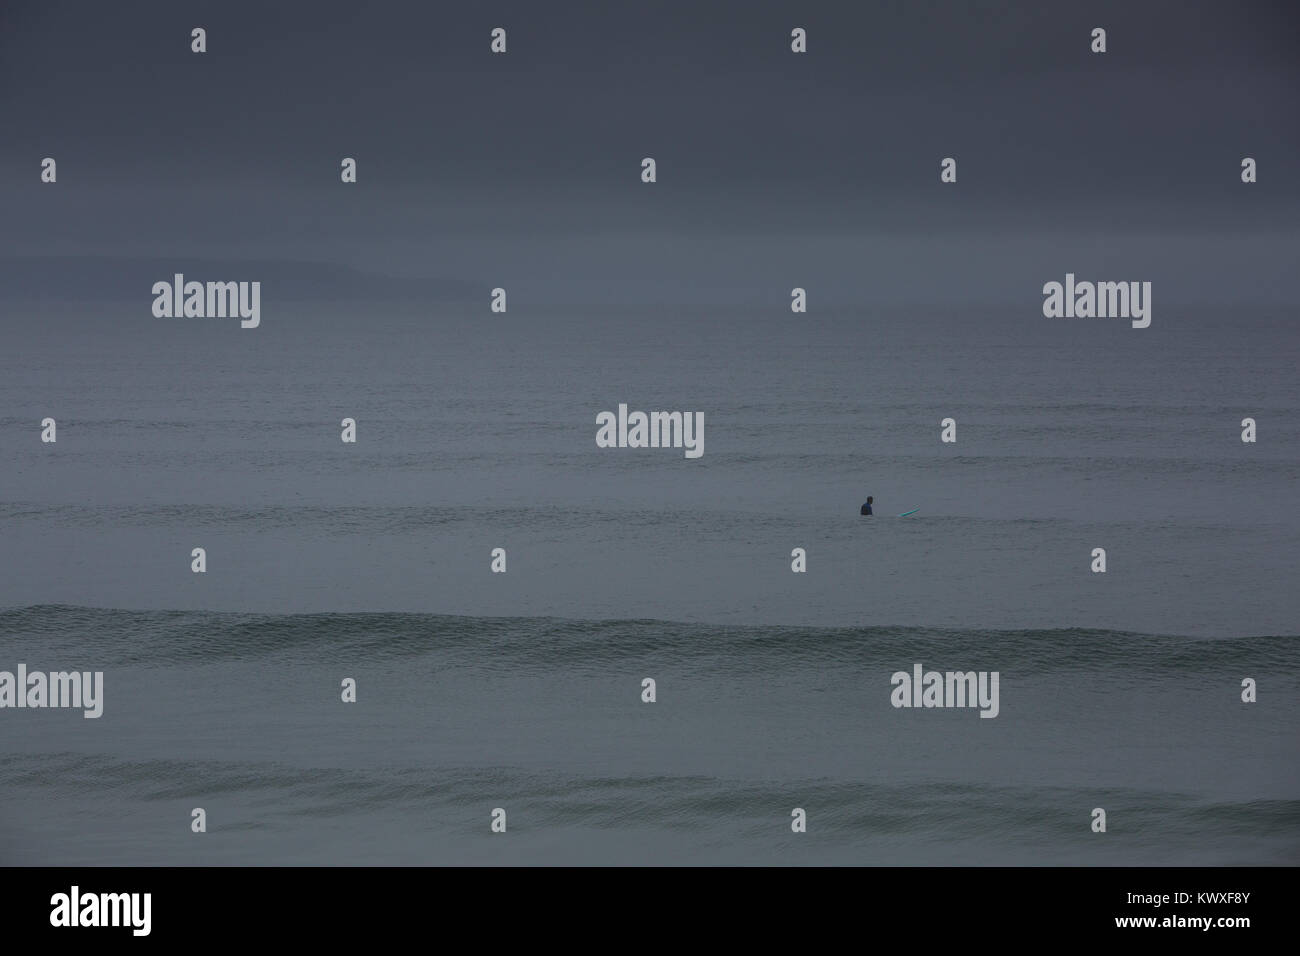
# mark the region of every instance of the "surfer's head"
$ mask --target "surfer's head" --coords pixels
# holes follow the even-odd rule
[[[873,499],[874,500],[872,496],[868,496],[867,500],[867,504],[869,504],[873,503]]]

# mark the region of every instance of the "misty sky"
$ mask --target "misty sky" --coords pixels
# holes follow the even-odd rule
[[[66,256],[75,289],[78,257],[124,256],[316,261],[430,281],[531,285],[539,300],[705,301],[727,288],[765,298],[766,287],[817,286],[826,301],[1036,300],[1041,282],[1091,268],[1102,278],[1156,280],[1161,302],[1289,302],[1299,231],[1300,12],[1290,3],[537,3],[141,3],[130,6],[12,1],[0,8],[0,257]],[[939,159],[958,159],[958,184],[939,183]],[[358,159],[359,183],[339,183],[341,157]],[[492,27],[509,30],[509,53],[488,52]],[[1259,160],[1259,183],[1239,182],[1241,157]],[[659,183],[639,182],[641,157],[657,158]],[[209,53],[190,53],[191,27],[207,28]],[[807,28],[809,53],[790,53],[791,27]],[[56,157],[60,182],[41,184],[39,161]],[[1107,28],[1109,53],[1089,52],[1092,27]]]

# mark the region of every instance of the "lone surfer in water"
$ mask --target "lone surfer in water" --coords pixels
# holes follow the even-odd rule
[[[868,496],[867,500],[861,507],[860,515],[865,516],[870,516],[874,513],[872,509],[873,497],[872,496]]]

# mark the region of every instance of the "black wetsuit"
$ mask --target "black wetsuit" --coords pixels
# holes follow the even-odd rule
[[[861,508],[860,514],[864,516],[868,516],[873,514],[872,508],[870,504],[864,503]]]

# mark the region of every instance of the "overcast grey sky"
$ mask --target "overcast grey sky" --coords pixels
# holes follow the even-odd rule
[[[1004,299],[1074,268],[1111,268],[1115,277],[1164,279],[1163,301],[1285,301],[1297,251],[1300,58],[1300,14],[1293,3],[770,3],[136,3],[128,16],[116,5],[11,1],[0,10],[0,208],[4,209],[0,256],[122,256],[321,261],[446,283],[515,280],[564,301],[563,284],[631,283],[613,298],[635,299],[633,284],[678,284],[677,298],[764,281],[790,267],[834,300],[860,301],[893,283],[897,301]],[[1242,185],[1238,165],[1247,154],[1259,160],[1259,183]],[[339,183],[339,159],[357,158],[359,183]],[[59,183],[39,183],[39,160],[57,158]],[[958,159],[958,184],[939,183],[939,160]],[[639,183],[641,157],[657,158],[659,182]],[[191,27],[207,28],[209,53],[190,53]],[[507,28],[509,53],[491,55],[489,31]],[[808,54],[789,52],[792,27],[808,29]],[[1088,49],[1093,26],[1108,29],[1108,53]]]

